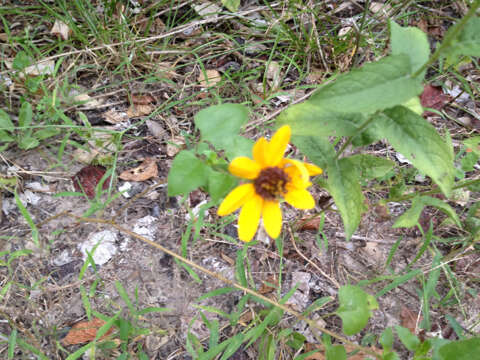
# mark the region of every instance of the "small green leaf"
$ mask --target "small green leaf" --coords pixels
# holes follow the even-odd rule
[[[362,191],[357,170],[351,164],[347,159],[341,159],[327,165],[326,171],[328,176],[326,184],[327,190],[333,198],[342,218],[344,224],[346,240],[349,240],[360,223],[362,213],[365,211],[364,197]]]
[[[468,148],[471,149],[472,152],[479,156],[480,156],[480,136],[476,136],[467,139],[463,141],[464,145]]]
[[[207,184],[208,172],[209,167],[202,161],[196,157],[194,153],[190,151],[185,150],[182,151],[175,157],[168,175],[168,195],[173,196],[181,194],[186,194],[199,187]]]
[[[21,51],[16,54],[12,65],[14,70],[22,70],[32,64],[32,60],[28,54],[24,51]]]
[[[5,142],[11,142],[15,140],[14,138],[9,135],[6,131],[0,130],[0,141]]]
[[[382,333],[379,339],[379,341],[385,351],[387,352],[391,350],[393,346],[394,337],[393,336],[393,332],[391,328],[389,327],[382,332]]]
[[[395,328],[400,340],[405,346],[405,347],[411,351],[415,351],[418,346],[420,345],[420,341],[415,335],[410,332],[410,330],[401,326],[396,325]]]
[[[428,61],[430,53],[430,46],[426,34],[418,28],[414,27],[401,27],[393,21],[390,21],[390,28],[391,36],[390,40],[392,55],[406,54],[410,60],[412,74]]]
[[[437,208],[443,212],[447,215],[453,220],[457,226],[461,227],[460,219],[453,208],[448,204],[444,202],[439,199],[427,196],[422,196],[420,197],[416,197],[412,200],[412,204],[410,209],[400,216],[394,224],[392,228],[407,227],[411,227],[416,225],[418,221],[422,211],[425,206],[433,206]]]
[[[229,174],[216,171],[209,169],[208,174],[208,191],[213,201],[216,202],[224,197],[233,187],[237,182],[236,178]]]
[[[221,0],[223,6],[227,8],[230,12],[237,12],[240,5],[240,0]]]
[[[418,169],[432,178],[439,186],[443,193],[447,196],[450,194],[454,179],[454,173],[453,158],[450,150],[447,144],[437,132],[434,127],[419,115],[402,106],[397,106],[383,112],[384,116],[378,117],[373,125],[375,126],[375,132],[386,138],[389,142],[396,150],[404,155]]]
[[[336,313],[342,320],[342,326],[343,332],[347,335],[353,335],[361,331],[367,324],[368,320],[372,315],[371,310],[378,308],[378,304],[374,297],[361,289],[359,286],[347,285],[341,287],[339,291],[339,299],[340,305],[336,312]]]
[[[0,129],[2,130],[6,130],[10,132],[12,132],[14,129],[14,125],[10,118],[10,117],[4,110],[0,109]]]
[[[39,141],[36,138],[28,136],[23,136],[21,134],[17,140],[18,142],[18,146],[20,149],[27,150],[37,147],[39,145]]]
[[[59,134],[60,132],[61,131],[56,128],[52,127],[46,127],[46,128],[38,130],[39,131],[34,132],[34,137],[40,141]]]
[[[19,126],[22,128],[28,127],[32,122],[33,120],[33,113],[31,104],[27,102],[23,102],[21,106],[19,112],[19,117],[18,122],[19,120]]]
[[[230,104],[226,104],[211,106],[202,110],[195,115],[195,124],[200,130],[202,139],[208,141],[218,149],[227,149],[231,144],[232,140],[239,133],[241,128],[248,120],[248,112],[245,106],[238,104]]]
[[[367,64],[346,74],[339,75],[337,80],[322,87],[308,100],[320,108],[340,112],[351,113],[360,112],[369,113],[399,105],[403,103],[422,92],[423,88],[418,80],[411,78],[412,69],[409,56],[403,54],[387,56],[375,63]]]
[[[328,346],[326,349],[326,359],[329,360],[346,360],[347,358],[347,354],[346,350],[344,346],[338,345],[340,346]]]
[[[370,180],[376,178],[380,178],[384,176],[395,166],[394,162],[388,159],[382,158],[367,154],[357,154],[349,157],[345,158],[344,157],[345,161],[350,162],[351,166],[356,167],[360,177]]]

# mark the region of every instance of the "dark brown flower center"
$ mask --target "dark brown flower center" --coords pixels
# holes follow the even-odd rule
[[[281,168],[275,167],[270,167],[261,171],[259,175],[254,182],[254,186],[256,193],[265,199],[269,200],[273,200],[286,193],[286,185],[290,179],[287,173],[284,172]]]

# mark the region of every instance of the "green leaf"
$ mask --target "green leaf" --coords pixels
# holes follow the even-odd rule
[[[474,235],[478,232],[480,232],[480,202],[477,202],[471,206],[467,213],[467,217],[465,220],[465,225],[467,230],[473,235]]]
[[[202,139],[208,141],[218,149],[228,149],[232,141],[238,134],[241,128],[248,120],[248,112],[245,106],[238,104],[230,104],[226,104],[211,106],[202,110],[196,114],[194,120],[195,124],[200,130]]]
[[[240,5],[240,0],[221,0],[223,6],[227,8],[230,12],[237,12]]]
[[[310,100],[303,103],[291,106],[286,110],[281,113],[277,120],[279,126],[287,124],[291,127],[292,132],[292,136],[349,136],[357,133],[359,128],[366,120],[366,116],[357,112],[349,113],[335,112],[328,108],[319,106]]]
[[[444,52],[444,56],[447,56],[447,62],[452,63],[460,56],[469,56],[480,57],[480,17],[474,17],[470,19],[458,36]],[[448,32],[453,31],[453,27],[451,27]],[[448,33],[444,36],[447,37]]]
[[[14,125],[10,118],[10,117],[4,110],[0,109],[0,129],[10,131],[8,132],[12,132],[14,129]]]
[[[24,51],[21,51],[16,54],[12,65],[14,70],[22,70],[32,64],[32,60],[28,54]]]
[[[433,206],[437,208],[454,220],[457,226],[461,227],[460,219],[453,208],[448,204],[444,202],[439,199],[427,196],[417,196],[412,200],[412,204],[410,209],[408,210],[398,218],[392,227],[394,228],[407,227],[411,227],[417,224],[422,211],[425,206]]]
[[[347,358],[347,354],[346,350],[344,346],[338,345],[340,346],[330,346],[326,348],[326,359],[329,360],[346,360]]]
[[[366,325],[372,314],[371,310],[378,308],[378,304],[374,297],[361,289],[360,287],[351,285],[341,286],[339,290],[339,301],[340,305],[336,312],[336,313],[342,320],[342,327],[344,334],[349,335],[347,336],[353,335],[361,331]]]
[[[208,174],[208,191],[213,201],[216,202],[224,197],[233,187],[237,182],[236,178],[229,174],[216,171],[210,168]]]
[[[252,140],[239,135],[237,135],[231,138],[231,142],[225,151],[227,158],[231,160],[236,157],[243,156],[252,157],[252,148],[254,144]]]
[[[335,152],[333,146],[329,142],[327,138],[318,136],[303,136],[293,135],[291,141],[299,148],[301,152],[307,156],[310,161],[324,169],[327,167],[327,164],[334,162],[335,156]]]
[[[352,167],[356,168],[361,177],[369,180],[371,179],[380,178],[384,176],[395,166],[394,162],[388,159],[382,158],[367,154],[356,154],[358,155],[353,155],[344,159],[350,163]]]
[[[39,141],[36,138],[28,136],[24,136],[20,135],[18,139],[17,138],[19,148],[24,150],[28,150],[36,147],[39,145]]]
[[[5,142],[10,142],[15,140],[14,138],[9,135],[6,131],[0,130],[0,141]]]
[[[326,183],[327,191],[331,194],[340,213],[344,224],[346,240],[349,240],[360,223],[361,216],[365,209],[364,198],[361,187],[358,174],[356,168],[351,166],[350,162],[346,159],[341,159],[327,165],[327,169],[328,179]]]
[[[382,333],[379,339],[379,341],[383,348],[385,352],[389,352],[392,349],[394,340],[392,328],[388,327]]]
[[[420,345],[420,341],[415,335],[410,332],[410,330],[401,326],[396,325],[395,328],[399,337],[400,341],[411,351],[415,351],[416,348]]]
[[[412,70],[409,57],[403,54],[386,57],[374,63],[369,63],[360,68],[339,76],[336,81],[328,84],[322,87],[308,100],[320,108],[328,109],[329,111],[350,113],[361,112],[370,113],[395,106],[403,103],[422,92],[423,88],[418,80],[410,77]]]
[[[412,74],[428,61],[430,53],[430,46],[426,34],[418,28],[414,27],[401,27],[393,21],[390,21],[390,28],[391,36],[390,40],[392,55],[406,54],[410,60]],[[423,75],[421,77],[423,80]]]
[[[199,187],[207,184],[209,167],[202,161],[196,157],[194,153],[190,151],[186,150],[182,151],[175,157],[168,175],[168,196],[173,196],[181,194],[186,194]]]
[[[41,129],[39,130],[34,133],[34,137],[40,141],[59,134],[60,132],[61,131],[56,128],[52,127],[47,127],[43,129]]]
[[[480,156],[480,136],[476,136],[467,139],[463,141],[464,145],[468,148],[471,149],[472,152],[479,156]]]
[[[23,128],[28,126],[32,123],[33,119],[33,113],[31,104],[27,102],[23,102],[21,106],[19,112],[19,117],[18,122],[19,120],[19,126]]]
[[[14,357],[15,348],[17,345],[17,329],[14,329],[11,333],[8,342],[8,359],[13,359]]]
[[[399,152],[403,154],[418,169],[432,178],[438,185],[444,194],[448,197],[451,192],[454,179],[454,173],[453,158],[450,150],[447,144],[437,132],[434,127],[419,115],[402,106],[397,106],[383,112],[384,116],[379,116],[374,123],[376,133],[387,139],[392,146]]]

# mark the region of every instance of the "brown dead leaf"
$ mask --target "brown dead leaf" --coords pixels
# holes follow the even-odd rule
[[[151,158],[146,158],[139,166],[128,170],[123,171],[119,176],[120,179],[128,181],[144,181],[154,177],[158,177],[158,168],[155,159]]]
[[[164,136],[163,136],[166,132],[166,130],[158,122],[148,119],[146,120],[146,124],[151,134],[158,139],[163,139]]]
[[[148,105],[156,102],[156,100],[152,95],[148,94],[142,94],[144,95],[139,94],[137,95],[132,95],[132,100],[133,104],[138,105]]]
[[[273,291],[277,288],[272,286],[269,284],[273,284],[278,286],[278,279],[273,275],[269,275],[264,283],[263,281],[262,284],[259,290],[259,293],[263,295],[273,292]]]
[[[138,117],[148,115],[154,110],[154,106],[150,104],[146,104],[144,105],[140,104],[136,105],[132,104],[128,109],[127,112],[127,116],[130,118]]]
[[[76,192],[84,192],[91,199],[95,198],[96,188],[97,185],[105,174],[106,170],[103,166],[94,166],[90,165],[84,167],[77,173],[72,177],[73,184]],[[108,189],[110,181],[110,176],[103,182],[102,189],[104,190]]]
[[[217,70],[211,69],[212,70],[207,70],[204,72],[202,71],[198,77],[198,81],[202,87],[214,86],[215,85],[219,82],[221,81],[221,76],[219,72]]]
[[[113,109],[111,109],[106,112],[103,115],[105,122],[112,124],[117,124],[122,122],[128,120],[128,119],[125,113],[120,113]]]
[[[438,86],[433,86],[429,84],[424,86],[424,91],[420,96],[421,106],[426,107],[432,108],[437,110],[441,110],[452,98],[448,95],[443,93],[442,88]],[[425,112],[425,115],[431,114],[433,113]]]
[[[230,257],[224,253],[222,252],[221,251],[220,255],[222,259],[232,266],[236,265],[235,264],[235,260]]]
[[[305,352],[312,351],[316,349],[320,349],[320,351],[309,356],[304,359],[306,360],[325,360],[326,358],[324,351],[324,346],[322,345],[310,343],[305,343]],[[348,357],[349,360],[364,360],[366,355],[362,352],[358,352],[358,353],[352,356]],[[348,344],[343,346],[348,354],[358,349]],[[383,354],[381,350],[375,347],[368,348],[379,355]]]
[[[0,41],[5,42],[9,41],[8,40],[8,35],[5,33],[0,33]]]
[[[97,334],[98,329],[106,323],[105,321],[97,318],[95,318],[90,321],[83,321],[78,323],[74,325],[63,340],[63,344],[67,346],[70,345],[80,344],[94,340]],[[104,339],[114,331],[112,326],[100,339],[100,341]]]
[[[54,24],[50,32],[50,34],[56,35],[57,36],[64,40],[68,40],[69,36],[71,35],[72,31],[68,26],[68,25],[61,21],[57,19]]]
[[[184,137],[180,136],[175,136],[167,143],[166,148],[166,152],[168,156],[172,157],[176,155],[182,148],[185,144],[185,140]]]
[[[417,315],[405,306],[402,306],[400,314],[401,326],[406,328],[409,329],[412,334],[416,334],[415,330],[416,330],[417,319]],[[424,318],[420,316],[419,321],[420,321]]]
[[[299,229],[301,231],[305,231],[310,230],[317,231],[319,227],[320,221],[320,217],[317,217],[313,218],[305,218],[301,220],[301,225]]]

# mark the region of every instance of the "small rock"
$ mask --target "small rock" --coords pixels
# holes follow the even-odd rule
[[[87,251],[91,254],[94,261],[96,265],[102,265],[109,261],[112,257],[117,251],[116,243],[117,239],[117,234],[109,230],[105,230],[100,232],[95,233],[89,237],[89,239],[78,246],[83,256],[84,262],[87,258]],[[98,243],[98,245],[93,253],[92,252],[94,248]]]

